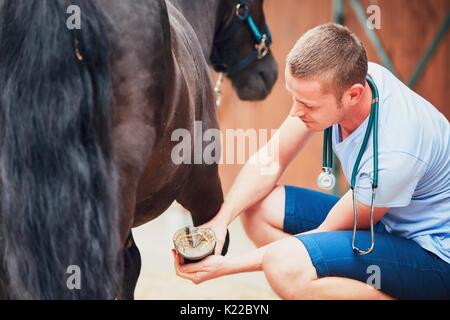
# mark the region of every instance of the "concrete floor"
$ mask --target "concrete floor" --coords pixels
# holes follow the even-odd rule
[[[134,230],[134,237],[141,252],[143,264],[141,274],[135,294],[137,299],[149,299],[156,300],[160,299],[177,300],[183,299],[202,300],[208,299],[227,300],[245,300],[278,299],[268,284],[262,272],[257,272],[227,276],[209,281],[197,286],[186,280],[176,276],[173,267],[173,259],[170,251],[172,247],[172,236],[178,229],[191,223],[190,216],[185,210],[175,203],[171,208],[160,217],[152,222]],[[230,227],[231,241],[228,255],[236,256],[250,251],[254,248],[252,243],[247,238],[238,219]]]

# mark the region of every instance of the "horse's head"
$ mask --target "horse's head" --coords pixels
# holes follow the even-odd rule
[[[211,60],[213,66],[216,71],[226,73],[241,100],[261,100],[266,98],[270,92],[277,78],[278,68],[270,49],[272,42],[272,36],[265,20],[263,9],[263,0],[221,0],[218,21]]]

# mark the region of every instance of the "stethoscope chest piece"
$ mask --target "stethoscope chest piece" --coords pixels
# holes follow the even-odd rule
[[[334,176],[331,171],[331,168],[323,168],[323,170],[319,175],[317,179],[317,184],[320,189],[329,191],[333,189],[334,188],[336,184],[336,180]]]

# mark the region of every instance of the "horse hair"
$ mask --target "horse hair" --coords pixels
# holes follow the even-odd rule
[[[93,0],[5,0],[0,15],[0,251],[0,296],[12,299],[110,299],[117,296],[121,275],[117,170],[114,164],[114,147],[111,137],[112,110],[110,104],[111,86],[109,64],[109,42],[106,36],[109,22]],[[82,13],[82,30],[69,30],[66,25],[68,4],[79,5]],[[68,289],[68,267],[72,265],[79,266],[81,273],[81,289]],[[83,60],[79,61],[75,54],[76,40]]]

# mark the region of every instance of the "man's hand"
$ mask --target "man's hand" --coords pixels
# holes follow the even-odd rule
[[[228,224],[217,219],[214,219],[202,225],[198,227],[201,228],[209,228],[213,230],[215,234],[216,238],[216,245],[214,254],[217,255],[221,255],[224,245],[227,233],[227,230]],[[220,212],[216,215],[220,217]]]
[[[224,275],[224,271],[225,257],[216,255],[210,256],[199,262],[191,264],[183,265],[183,259],[175,250],[171,250],[174,257],[174,267],[177,275],[183,278],[187,279],[191,281],[195,284],[199,284],[208,280],[210,280]]]

